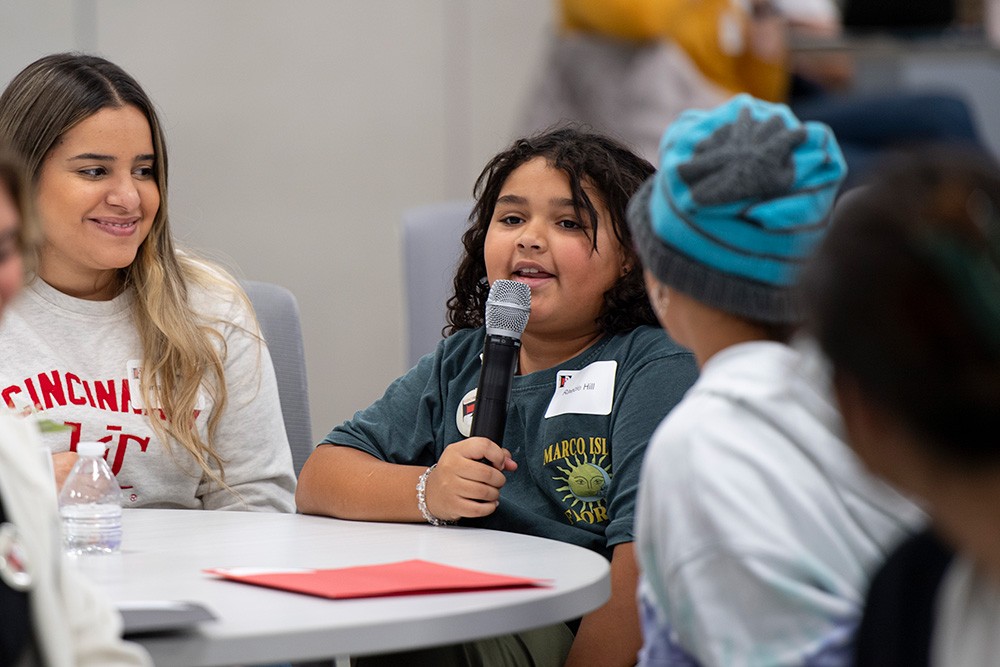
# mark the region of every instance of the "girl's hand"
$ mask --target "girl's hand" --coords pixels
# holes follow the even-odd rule
[[[56,453],[52,455],[53,463],[53,469],[56,483],[57,491],[60,491],[65,481],[76,462],[79,455],[75,452],[66,452]]]
[[[427,479],[426,499],[429,512],[439,519],[451,521],[466,517],[480,517],[490,515],[498,505],[499,491],[506,481],[502,471],[514,471],[517,467],[509,451],[482,437],[473,437],[449,445],[442,454],[436,467]]]

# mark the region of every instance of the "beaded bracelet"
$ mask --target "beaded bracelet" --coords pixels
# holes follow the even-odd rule
[[[436,467],[437,463],[426,469],[419,478],[416,487],[418,508],[424,519],[430,524],[435,526],[447,525],[453,522],[440,519],[431,514],[427,507],[426,500],[426,486],[427,478]]]

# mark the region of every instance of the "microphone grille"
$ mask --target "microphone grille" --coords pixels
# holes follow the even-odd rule
[[[519,339],[527,324],[530,312],[531,291],[527,284],[509,280],[497,280],[491,286],[485,308],[485,324],[487,333],[494,334],[508,335]]]

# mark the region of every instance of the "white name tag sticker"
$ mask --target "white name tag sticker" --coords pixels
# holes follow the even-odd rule
[[[127,361],[126,365],[127,379],[129,387],[130,401],[132,408],[140,410],[144,408],[141,390],[142,360],[134,359]]]
[[[132,408],[139,410],[145,409],[144,403],[141,391],[142,365],[142,360],[135,359],[127,361],[126,366],[127,379],[129,386],[130,401]],[[194,407],[194,411],[201,412],[207,409],[208,403],[204,389],[200,387]],[[158,397],[159,385],[156,390],[157,394],[153,397],[155,402],[159,403]]]
[[[617,361],[612,360],[595,362],[579,370],[559,370],[556,375],[556,387],[544,417],[549,418],[564,414],[583,414],[606,415],[610,413],[613,401]]]

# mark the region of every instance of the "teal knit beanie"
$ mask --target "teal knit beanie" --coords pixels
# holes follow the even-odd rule
[[[760,322],[795,324],[803,317],[795,286],[800,269],[826,231],[829,213],[847,167],[831,130],[824,123],[800,122],[786,105],[768,103],[743,94],[712,110],[687,110],[668,128],[660,143],[660,167],[631,199],[628,216],[638,252],[645,266],[663,283],[713,307]]]

